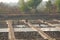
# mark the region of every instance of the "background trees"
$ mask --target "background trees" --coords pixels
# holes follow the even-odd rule
[[[26,2],[23,1],[25,0],[21,1],[23,0],[20,0],[21,4],[20,2],[20,10],[24,12],[27,11],[31,11],[29,10],[35,11],[37,6],[41,3],[42,0],[30,0]]]
[[[19,0],[19,2],[15,5],[15,3],[12,5],[12,3],[11,4],[6,4],[6,3],[0,3],[0,13],[13,13],[14,12],[14,13],[20,13],[21,12],[21,13],[37,13],[38,14],[37,10],[39,11],[40,14],[42,12],[46,14],[46,13],[49,13],[50,14],[50,13],[56,13],[56,12],[60,12],[60,0],[57,0],[55,1],[55,0],[44,1],[44,2],[42,0],[27,0],[26,2],[25,0]],[[55,4],[52,4],[52,3],[55,3]],[[41,6],[41,5],[44,5],[44,6]],[[14,7],[13,5],[15,5]],[[43,8],[43,7],[45,7]],[[39,8],[37,9],[37,8]],[[12,6],[11,5],[12,5]],[[39,6],[39,7],[38,7]],[[40,9],[40,10],[39,9]],[[43,9],[43,10],[42,9]],[[42,11],[41,11],[42,10]]]
[[[51,12],[52,4],[50,0],[47,2],[46,3],[46,11],[50,13]]]
[[[56,14],[57,12],[57,8],[55,2],[57,1],[53,1],[53,2],[50,0],[49,0],[46,5],[46,11],[51,14]]]
[[[60,0],[56,0],[56,3],[55,3],[57,7],[58,12],[60,12]]]

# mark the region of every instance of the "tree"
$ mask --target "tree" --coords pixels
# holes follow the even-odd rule
[[[25,7],[24,6],[24,0],[19,0],[19,5],[20,11],[24,11]]]
[[[36,11],[37,6],[41,3],[42,0],[31,0],[26,3],[28,7],[31,11],[32,13],[36,13],[37,9]]]
[[[46,8],[49,13],[51,12],[51,10],[52,4],[50,0],[49,0],[46,5]]]
[[[57,7],[57,10],[60,11],[60,0],[56,0],[56,3],[55,3]]]
[[[27,5],[30,7],[35,8],[39,5],[42,0],[31,0],[27,2]]]
[[[20,10],[24,11],[29,10],[36,9],[36,8],[40,3],[42,0],[29,0],[29,1],[25,3],[24,1],[20,0],[21,4],[20,6]]]

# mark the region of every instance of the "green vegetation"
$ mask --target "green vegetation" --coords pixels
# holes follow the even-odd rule
[[[57,9],[60,13],[60,0],[56,0],[56,3]]]
[[[51,0],[49,0],[46,5],[46,9],[45,9],[47,13],[48,13],[52,14],[50,13],[55,14],[57,12],[57,7],[59,9],[57,6],[56,8],[57,2],[55,5],[56,0],[53,4]]]
[[[27,6],[34,8],[35,8],[39,5],[42,0],[31,0],[27,2]]]
[[[49,0],[46,5],[46,10],[50,13],[51,12],[52,4],[50,0]]]
[[[34,13],[32,14],[38,13],[36,14],[41,13],[39,14],[43,13],[48,14],[46,13],[52,14],[50,13],[54,14],[58,12],[60,12],[60,0],[51,0],[47,1],[37,0],[26,0],[28,1],[23,0],[19,0],[19,1],[15,6],[12,2],[12,6],[11,4],[7,4],[2,2],[0,2],[0,13]]]
[[[26,3],[20,0],[21,4],[20,6],[20,10],[24,12],[27,11],[34,9],[36,9],[36,8],[40,3],[42,0],[30,0],[27,2]]]

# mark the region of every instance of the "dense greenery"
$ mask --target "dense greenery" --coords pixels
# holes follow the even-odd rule
[[[52,5],[50,0],[49,0],[46,5],[47,8],[50,8],[51,6]]]
[[[60,10],[60,0],[56,0],[56,5],[59,12]]]
[[[42,0],[31,0],[27,2],[27,5],[30,7],[35,8],[39,5]]]
[[[51,12],[52,4],[50,0],[49,0],[46,5],[46,10],[50,13]]]
[[[20,8],[20,11],[25,11],[29,10],[27,6],[26,5],[22,5]]]
[[[25,1],[23,5],[23,2],[20,8],[20,10],[25,11],[31,10],[32,9],[36,9],[36,8],[40,3],[42,0],[29,0],[29,1],[25,3]]]
[[[53,1],[49,0],[46,5],[46,11],[49,13],[55,14],[57,11],[58,6],[57,8],[55,2],[56,2],[55,0],[52,4],[52,2]]]

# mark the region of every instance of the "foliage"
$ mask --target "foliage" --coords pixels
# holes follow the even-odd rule
[[[21,11],[27,11],[28,9],[28,7],[24,5],[23,4],[20,8]]]
[[[46,5],[46,8],[49,13],[51,10],[52,4],[50,0],[49,0]]]
[[[49,0],[46,5],[47,8],[50,8],[51,6],[51,1]]]
[[[39,5],[42,0],[31,0],[27,2],[27,5],[30,7],[35,8]]]
[[[56,0],[56,5],[59,12],[60,10],[60,0]]]
[[[27,11],[33,9],[31,8],[36,8],[38,5],[38,3],[39,5],[42,0],[29,0],[29,1],[21,5],[20,10],[23,11]]]

